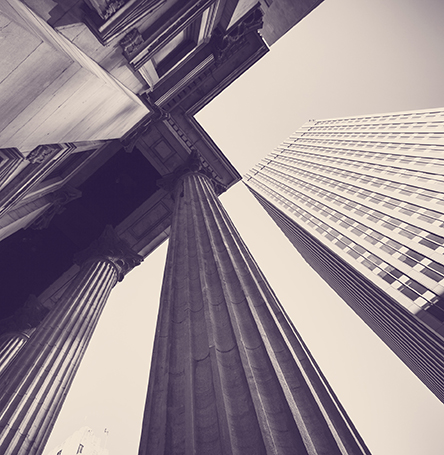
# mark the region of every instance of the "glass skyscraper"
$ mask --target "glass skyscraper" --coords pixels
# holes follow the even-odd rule
[[[436,395],[444,403],[444,109],[428,110],[324,120],[311,120],[252,169],[243,181],[305,259]]]

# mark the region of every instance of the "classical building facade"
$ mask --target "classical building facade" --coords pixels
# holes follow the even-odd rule
[[[154,454],[191,453],[288,454],[369,454],[366,447],[244,245],[217,197],[241,179],[238,173],[198,123],[193,115],[267,52],[265,25],[274,33],[273,42],[293,24],[320,2],[303,2],[279,25],[279,8],[272,14],[273,2],[199,0],[182,2],[165,0],[27,2],[6,0],[0,7],[4,38],[0,95],[4,107],[0,127],[0,272],[2,277],[0,335],[0,450],[1,454],[41,455],[112,288],[169,236],[170,241],[139,453]]]
[[[444,180],[442,173],[444,162],[444,109],[323,120],[311,120],[251,170],[245,178],[246,185],[305,259],[436,395],[444,402]]]

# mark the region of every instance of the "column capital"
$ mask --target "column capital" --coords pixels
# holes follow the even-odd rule
[[[161,188],[173,193],[176,188],[178,182],[187,174],[198,173],[207,177],[211,182],[215,191],[218,195],[224,192],[227,187],[221,182],[218,179],[215,172],[210,169],[201,155],[195,150],[193,150],[186,161],[175,169],[172,173],[166,175],[157,181],[157,185]]]
[[[112,264],[117,272],[117,277],[118,281],[122,281],[125,275],[136,266],[143,262],[143,257],[136,253],[116,234],[114,229],[111,225],[107,225],[101,236],[88,247],[75,255],[74,262],[79,265],[98,260],[103,260]]]

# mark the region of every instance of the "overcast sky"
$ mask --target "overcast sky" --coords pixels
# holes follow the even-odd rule
[[[444,106],[443,82],[444,78],[444,2],[440,0],[327,0],[277,43],[264,58],[207,106],[197,117],[229,159],[243,174],[308,120],[440,107]],[[368,446],[373,455],[443,455],[443,442],[444,407],[325,283],[309,267],[241,183],[220,197],[237,227]],[[109,430],[107,445],[111,455],[137,455],[154,330],[167,244],[164,244],[126,277],[115,289],[100,322],[47,447],[51,449],[83,425],[90,425],[97,435],[105,438],[104,428]]]

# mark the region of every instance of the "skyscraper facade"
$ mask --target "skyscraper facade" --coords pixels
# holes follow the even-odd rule
[[[253,168],[244,179],[246,185],[306,260],[319,274],[430,389],[440,400],[444,401],[444,166],[444,108],[421,111],[310,121]]]

